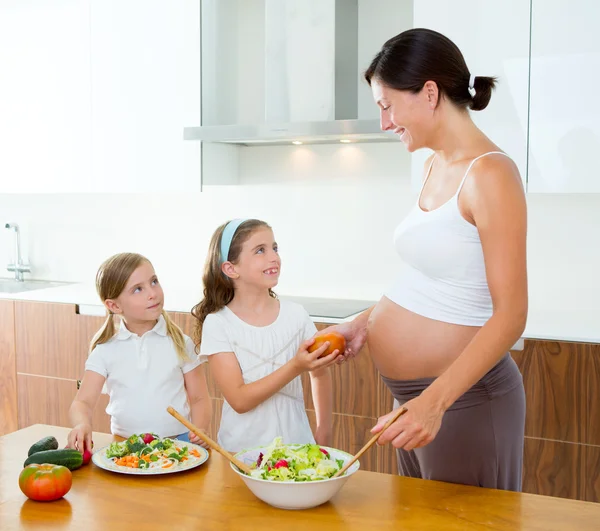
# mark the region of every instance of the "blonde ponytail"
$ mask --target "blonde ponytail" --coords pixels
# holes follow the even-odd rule
[[[91,342],[89,352],[91,353],[95,349],[97,345],[105,343],[109,341],[116,333],[116,329],[114,321],[114,314],[110,313],[107,318],[100,330],[96,333]]]
[[[184,335],[180,327],[175,323],[171,319],[167,312],[163,310],[162,315],[165,321],[167,330],[167,334],[172,340],[174,344],[178,357],[181,362],[189,362],[190,360],[186,348],[186,343]]]

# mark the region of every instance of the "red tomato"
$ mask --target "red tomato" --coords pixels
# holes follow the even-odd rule
[[[71,489],[72,483],[72,475],[70,470],[64,466],[49,464],[31,464],[24,468],[19,477],[19,485],[21,490],[28,498],[38,501],[53,501],[61,498]]]
[[[324,342],[329,341],[330,344],[326,351],[321,356],[326,356],[332,354],[334,350],[338,349],[340,354],[344,353],[346,346],[346,342],[344,336],[336,332],[330,332],[325,334],[319,335],[315,337],[315,341],[308,349],[309,352],[313,352],[321,346],[322,346]]]

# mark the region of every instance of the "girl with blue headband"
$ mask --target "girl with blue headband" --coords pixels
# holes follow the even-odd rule
[[[306,443],[331,444],[332,428],[332,387],[329,369],[339,354],[337,350],[327,356],[322,356],[329,345],[328,341],[312,353],[307,350],[313,344],[316,327],[303,307],[295,303],[279,300],[273,291],[278,282],[281,266],[281,260],[271,227],[265,222],[253,219],[245,220],[236,219],[218,227],[211,240],[203,277],[204,299],[191,310],[197,320],[194,337],[201,356],[208,356],[210,373],[225,397],[218,437],[219,444],[231,451],[269,444],[276,436],[282,436],[285,443]],[[301,373],[309,371],[316,414],[316,429],[313,436],[305,409]]]

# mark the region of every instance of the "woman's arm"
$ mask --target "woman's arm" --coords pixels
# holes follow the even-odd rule
[[[381,445],[392,440],[394,446],[408,450],[428,444],[438,432],[443,415],[448,408],[490,370],[520,337],[525,327],[528,307],[526,261],[526,204],[521,179],[515,165],[508,159],[500,160],[490,157],[477,165],[477,170],[463,190],[468,192],[469,213],[478,229],[483,249],[488,284],[493,304],[493,315],[479,331],[457,359],[418,398],[405,403],[408,412],[389,428],[379,439]],[[373,431],[378,432],[387,418],[382,417]]]
[[[333,398],[332,379],[331,372],[329,368],[319,370],[310,372],[311,386],[311,391],[315,408],[317,424],[315,434],[315,439],[318,444],[325,446],[331,446],[332,442],[332,418]]]
[[[82,452],[87,448],[90,452],[92,448],[92,421],[93,411],[100,395],[105,381],[103,376],[93,371],[86,370],[81,385],[71,406],[69,412],[71,423],[74,427],[68,436],[67,447],[77,449]]]
[[[212,414],[211,403],[208,390],[205,373],[205,364],[202,364],[192,370],[184,374],[184,383],[190,407],[190,414],[192,423],[203,431],[208,432]],[[202,444],[202,442],[195,434],[190,434],[190,441],[197,444]]]

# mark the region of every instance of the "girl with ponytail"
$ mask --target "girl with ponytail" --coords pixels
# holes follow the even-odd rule
[[[104,386],[110,399],[106,412],[111,416],[111,433],[126,438],[135,433],[155,433],[162,437],[168,436],[203,444],[195,434],[181,433],[182,425],[167,413],[166,408],[171,405],[186,416],[201,429],[208,430],[211,412],[203,361],[196,355],[193,343],[170,318],[164,310],[164,294],[153,267],[147,258],[135,253],[121,253],[111,257],[100,266],[96,276],[97,293],[108,311],[107,319],[92,341],[83,381],[70,409],[70,417],[74,427],[68,437],[68,446],[83,451],[87,448],[91,451],[92,416],[95,405]]]

